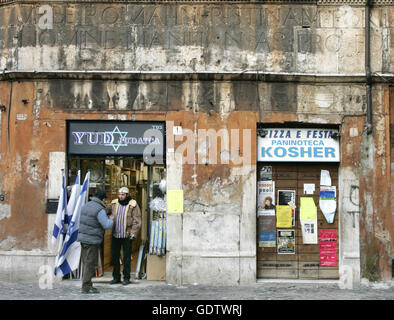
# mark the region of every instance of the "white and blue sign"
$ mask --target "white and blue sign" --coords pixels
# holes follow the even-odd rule
[[[264,137],[258,136],[258,143],[257,161],[272,162],[340,162],[340,149],[338,137],[339,133],[338,129],[298,128],[264,128],[263,133]]]

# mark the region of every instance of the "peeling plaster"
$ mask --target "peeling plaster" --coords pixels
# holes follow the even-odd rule
[[[1,241],[0,242],[0,250],[11,250],[15,246],[17,241],[15,237],[11,236],[8,236],[7,238]]]
[[[373,142],[373,138],[372,135],[366,135],[366,133],[364,130],[360,148],[361,146],[361,155],[362,153],[361,162],[361,168],[364,170],[373,169],[374,167],[374,154],[375,146]]]
[[[34,183],[41,182],[41,169],[39,165],[39,160],[41,157],[41,152],[39,151],[30,151],[24,165],[26,169],[26,172],[30,175],[27,180],[31,183]]]
[[[370,194],[366,194],[364,195],[364,199],[365,209],[364,207],[365,213],[365,223],[366,229],[369,233],[373,233],[373,219],[374,215],[373,208],[373,196]]]
[[[219,98],[218,100],[221,118],[222,122],[226,121],[230,114],[235,108],[234,99],[232,89],[232,84],[229,82],[223,82],[219,87]]]
[[[15,154],[14,170],[14,174],[19,175],[17,176],[22,176],[23,172],[22,163],[22,159],[20,154],[18,153]]]
[[[110,114],[107,116],[108,120],[128,120],[127,117],[127,115],[122,114],[112,115],[114,114]]]
[[[11,216],[11,208],[9,204],[0,204],[0,220],[7,219],[9,219]]]

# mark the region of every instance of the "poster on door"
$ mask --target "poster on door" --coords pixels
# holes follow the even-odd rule
[[[333,229],[320,229],[319,232],[319,262],[320,266],[337,266],[337,230]]]
[[[276,247],[276,221],[275,210],[264,210],[263,212],[264,214],[258,216],[258,237],[259,247]]]
[[[316,244],[318,243],[317,230],[317,220],[301,220],[301,226],[302,234],[303,244]]]
[[[295,190],[278,190],[278,205],[283,205],[290,206],[292,210],[292,227],[294,227],[295,223],[295,210],[296,206],[295,205]]]
[[[300,197],[300,218],[303,244],[317,244],[318,242],[317,214],[317,208],[314,202],[313,197]]]
[[[278,254],[295,254],[295,230],[293,229],[289,229],[287,230],[277,230],[278,234],[277,239],[278,243],[277,246],[277,250]]]
[[[291,228],[292,226],[292,209],[290,206],[286,205],[277,205],[276,208],[276,221],[277,219],[276,226],[278,228]]]
[[[258,181],[258,216],[261,215],[266,215],[270,214],[266,211],[275,209],[275,182],[271,180],[267,181]]]
[[[272,166],[263,166],[260,171],[260,174],[259,181],[268,181],[272,180]]]
[[[334,186],[320,186],[319,205],[322,212],[328,223],[333,223],[334,221],[336,209],[336,187]]]

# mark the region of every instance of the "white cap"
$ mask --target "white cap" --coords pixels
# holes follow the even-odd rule
[[[128,194],[129,193],[129,189],[127,187],[123,187],[119,189],[119,193],[124,193]]]

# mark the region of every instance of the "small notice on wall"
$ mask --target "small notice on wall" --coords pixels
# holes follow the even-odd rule
[[[330,174],[328,170],[321,170],[320,183],[321,186],[331,186],[331,179]]]
[[[167,212],[172,213],[183,213],[184,209],[184,197],[183,190],[168,190],[167,193]]]
[[[319,262],[320,266],[337,266],[337,230],[333,229],[323,229],[319,231],[320,253],[319,251]]]
[[[27,120],[28,117],[27,114],[17,114],[16,117],[16,119],[20,121]]]
[[[304,184],[304,194],[314,194],[315,188],[315,184]]]
[[[294,229],[291,229],[287,230],[278,230],[278,246],[277,250],[278,254],[295,254],[295,231]]]

